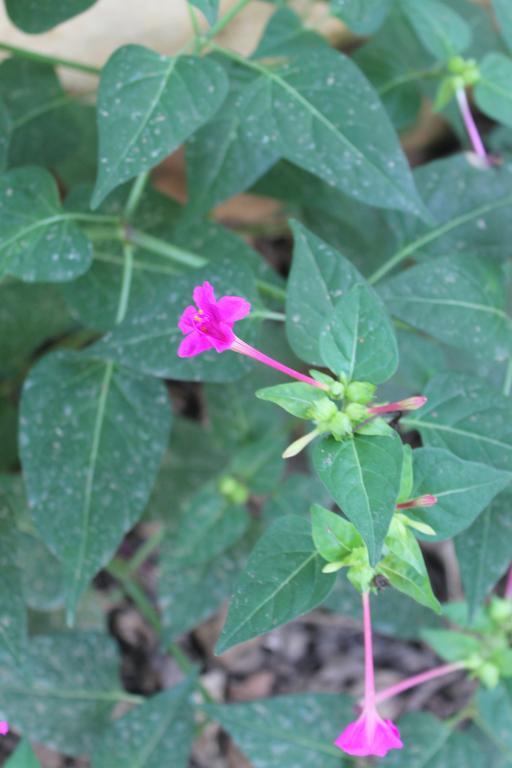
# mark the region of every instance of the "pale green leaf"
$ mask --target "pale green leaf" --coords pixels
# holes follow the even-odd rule
[[[352,31],[360,35],[369,35],[375,32],[382,23],[393,5],[394,0],[330,0],[331,12],[336,16],[342,19]]]
[[[313,540],[317,550],[322,557],[329,562],[338,561],[351,554],[355,548],[363,546],[363,541],[352,523],[345,520],[339,515],[329,511],[318,504],[314,504],[311,509],[312,529]]]
[[[475,100],[479,108],[490,117],[508,126],[512,126],[512,94],[510,88],[510,84],[512,76],[512,59],[498,52],[488,53],[480,65],[480,77],[474,89]]]
[[[190,3],[201,11],[207,20],[210,25],[214,24],[217,18],[219,10],[219,0],[189,0]]]
[[[401,0],[401,7],[418,37],[427,50],[437,59],[443,61],[467,49],[471,41],[471,28],[462,17],[457,14],[448,4],[434,0]]]
[[[13,512],[10,506],[7,496],[0,489],[0,566],[2,577],[0,584],[0,649],[9,656],[11,664],[18,666],[26,642],[27,624],[26,610],[23,598],[22,579],[22,572],[18,565],[17,558],[17,538]]]
[[[22,739],[19,743],[14,753],[10,757],[5,764],[5,768],[42,768],[28,740]]]

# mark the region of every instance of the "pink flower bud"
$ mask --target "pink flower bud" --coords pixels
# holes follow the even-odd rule
[[[427,402],[427,398],[424,396],[416,396],[399,401],[378,406],[373,406],[368,409],[370,413],[377,414],[390,413],[400,411],[411,411],[419,409]]]
[[[430,507],[436,504],[438,500],[436,496],[431,494],[427,494],[407,501],[402,503],[397,504],[397,509],[407,509],[419,507]]]
[[[8,734],[9,732],[9,725],[7,721],[0,721],[0,735],[4,736]]]

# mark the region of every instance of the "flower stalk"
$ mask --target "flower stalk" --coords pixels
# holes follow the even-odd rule
[[[465,669],[464,662],[454,662],[435,667],[427,671],[410,677],[378,692],[375,697],[375,702],[378,703],[388,700],[405,691],[415,687],[431,680],[451,674]]]
[[[488,156],[476,124],[470,107],[465,89],[461,87],[457,89],[456,94],[457,103],[468,135],[475,153],[484,160],[487,165],[488,161]]]

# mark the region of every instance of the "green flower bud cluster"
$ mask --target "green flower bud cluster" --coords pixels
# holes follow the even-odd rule
[[[232,476],[223,476],[219,481],[219,491],[231,504],[243,505],[248,501],[250,494],[248,488],[242,483]]]
[[[447,69],[448,73],[442,80],[439,86],[436,97],[434,107],[438,111],[444,108],[452,99],[458,90],[463,90],[476,84],[481,78],[480,71],[476,60],[472,59],[465,59],[460,56],[454,56],[447,62]]]
[[[330,382],[324,381],[329,387],[328,396],[323,397],[312,404],[308,415],[317,426],[319,432],[331,434],[335,439],[340,441],[353,433],[354,426],[368,418],[369,412],[366,406],[374,397],[376,386],[368,382],[362,382],[356,381],[348,383],[342,380],[338,381],[325,376]],[[340,411],[334,400],[344,399],[344,408]]]

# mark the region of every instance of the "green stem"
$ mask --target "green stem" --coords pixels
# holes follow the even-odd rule
[[[283,313],[275,312],[265,309],[260,310],[256,310],[251,313],[251,317],[260,318],[267,320],[271,320],[279,322],[286,322],[286,315]]]
[[[409,72],[399,76],[379,88],[378,92],[381,96],[389,92],[398,86],[423,79],[433,78],[441,75],[443,71],[443,67],[439,66],[431,69],[419,70]]]
[[[204,42],[207,42],[211,40],[223,31],[240,12],[248,5],[251,0],[238,0],[227,13],[214,24],[204,38]]]
[[[195,10],[188,0],[187,7],[193,32],[194,40],[194,53],[199,53],[201,48],[201,31],[200,27]]]
[[[161,527],[158,531],[148,538],[136,552],[127,565],[127,572],[129,575],[133,575],[153,553],[160,545],[165,535],[165,529]]]
[[[130,220],[136,211],[148,180],[151,171],[147,170],[139,174],[136,178],[133,184],[123,213],[126,220]]]
[[[16,57],[34,61],[54,66],[60,66],[94,76],[100,76],[102,70],[96,67],[71,60],[44,54],[3,43],[0,43],[0,50],[10,54]]]
[[[286,298],[286,291],[282,288],[273,284],[260,279],[256,279],[256,285],[258,289],[262,294],[267,296],[273,299],[284,302]]]
[[[509,359],[507,368],[503,388],[503,394],[509,397],[512,391],[512,355]]]
[[[132,228],[128,227],[125,233],[126,241],[132,244],[145,249],[151,252],[168,258],[174,262],[182,264],[189,267],[201,267],[207,264],[206,258],[166,242],[156,237]]]
[[[133,274],[133,254],[134,250],[131,244],[127,243],[123,244],[124,262],[121,288],[115,323],[117,324],[121,324],[125,318],[128,306]]]

